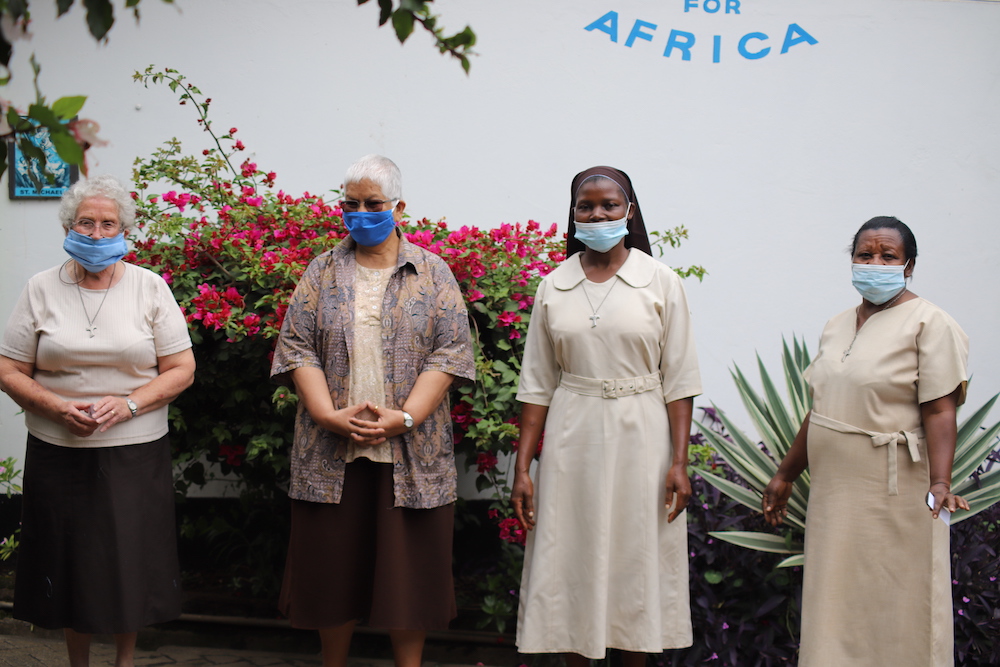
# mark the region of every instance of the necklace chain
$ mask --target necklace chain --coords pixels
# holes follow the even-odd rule
[[[111,288],[117,268],[117,264],[115,264],[110,278],[108,288],[106,289],[98,308],[93,318],[90,317],[85,304],[79,282],[76,285],[85,316],[88,321],[88,326],[86,330],[91,338],[95,337],[95,333],[97,329],[94,323],[107,298]]]
[[[597,320],[601,318],[597,313],[607,299],[617,282],[617,276],[613,276],[611,279],[615,281],[608,290],[604,297],[595,309],[593,305],[586,288],[586,283],[583,284],[583,290],[588,303],[592,311],[592,315],[588,317],[592,322],[591,328],[597,327]]]

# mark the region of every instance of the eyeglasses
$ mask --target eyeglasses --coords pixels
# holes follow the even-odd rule
[[[346,212],[358,212],[363,204],[365,211],[374,212],[378,212],[383,210],[382,208],[386,203],[390,203],[395,200],[385,199],[387,200],[367,199],[362,202],[357,200],[345,199],[340,201],[341,209]]]
[[[103,234],[108,235],[116,235],[120,227],[118,222],[105,221],[98,224],[94,221],[89,219],[82,219],[75,222],[73,227],[85,234],[90,235],[99,226]]]

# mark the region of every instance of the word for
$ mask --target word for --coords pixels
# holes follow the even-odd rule
[[[765,44],[770,38],[767,34],[760,32],[750,32],[741,37],[737,44],[737,52],[746,59],[755,60],[767,56],[773,49]],[[682,60],[690,62],[697,39],[694,33],[671,29],[663,53],[663,57],[671,57],[675,52],[679,53]],[[791,47],[803,43],[814,45],[819,41],[796,23],[790,23],[787,28],[780,50],[781,55],[787,53]],[[619,43],[619,17],[617,12],[610,11],[584,28],[588,31],[599,31],[607,34],[613,43]],[[658,26],[653,23],[636,19],[623,44],[631,49],[637,39],[652,42]],[[722,56],[722,36],[714,35],[712,41],[712,63],[720,63]],[[731,2],[738,12],[738,2],[734,0],[727,0],[726,11]],[[717,0],[703,0],[702,7]],[[694,3],[698,0],[686,0],[687,3]]]
[[[723,7],[722,0],[705,0],[700,4],[703,11],[711,14],[718,13]],[[740,14],[740,0],[725,0],[724,10],[726,14]],[[684,10],[687,14],[692,9],[697,9],[699,6],[699,0],[685,0],[684,5]]]

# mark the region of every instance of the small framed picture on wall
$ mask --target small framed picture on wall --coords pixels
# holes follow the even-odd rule
[[[77,166],[68,164],[60,158],[50,139],[47,129],[43,128],[26,136],[28,140],[43,152],[46,160],[45,167],[49,174],[55,177],[54,182],[49,182],[42,170],[38,160],[30,160],[22,151],[20,146],[13,140],[8,141],[8,168],[7,172],[10,199],[19,200],[42,200],[59,199],[70,186],[79,179],[79,171]],[[36,183],[41,183],[41,188],[36,187]]]

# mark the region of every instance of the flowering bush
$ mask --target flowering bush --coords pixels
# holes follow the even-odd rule
[[[182,395],[171,411],[179,491],[207,482],[215,469],[237,479],[244,495],[271,504],[282,501],[288,477],[288,452],[291,442],[294,394],[288,387],[273,388],[268,381],[269,359],[293,289],[309,262],[347,236],[335,198],[306,193],[296,197],[276,188],[276,173],[263,170],[249,157],[235,127],[216,134],[208,115],[211,101],[174,70],[154,71],[136,72],[135,79],[147,85],[165,83],[178,95],[180,104],[194,109],[212,144],[196,156],[184,155],[180,142],[173,138],[147,158],[137,159],[134,170],[138,236],[128,260],[155,270],[167,281],[186,315],[199,364],[196,385]],[[458,459],[477,471],[477,488],[491,494],[490,514],[503,540],[523,545],[524,537],[507,503],[508,481],[518,433],[516,391],[525,334],[538,281],[564,259],[564,238],[555,224],[545,228],[533,221],[487,229],[465,226],[452,230],[444,221],[406,220],[401,229],[409,240],[439,255],[449,264],[467,300],[474,330],[477,380],[456,390],[453,411]],[[682,228],[662,234],[658,242],[674,244],[687,233]],[[694,266],[680,273],[701,275],[703,270]],[[509,559],[518,571],[520,559]]]

